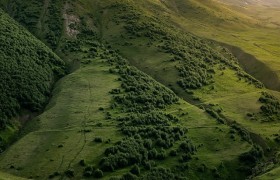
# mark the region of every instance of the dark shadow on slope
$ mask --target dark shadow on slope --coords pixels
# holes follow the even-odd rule
[[[238,47],[223,43],[219,42],[218,42],[220,45],[225,47],[230,50],[233,55],[238,59],[240,65],[244,70],[246,72],[260,81],[264,84],[266,88],[273,90],[280,91],[280,82],[279,78],[275,72],[272,69],[252,55],[245,52],[240,48]]]

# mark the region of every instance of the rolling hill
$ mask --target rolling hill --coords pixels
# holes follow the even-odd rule
[[[80,179],[84,178],[125,179],[229,179],[264,178],[271,179],[279,177],[279,130],[280,102],[277,54],[266,53],[258,48],[253,48],[251,40],[258,42],[257,37],[268,31],[272,33],[262,41],[270,50],[277,51],[275,36],[279,30],[259,25],[260,19],[254,19],[246,14],[228,6],[211,1],[143,0],[138,1],[126,0],[38,1],[29,0],[23,2],[17,1],[0,1],[1,7],[23,26],[35,35],[38,39],[33,38],[36,43],[40,40],[50,47],[52,51],[41,42],[32,47],[44,47],[47,52],[55,57],[55,63],[47,65],[55,72],[66,63],[70,73],[59,79],[52,91],[50,101],[42,113],[28,121],[23,128],[17,141],[7,148],[0,156],[0,171],[22,177],[33,179]],[[21,33],[26,32],[23,27],[16,25]],[[3,13],[3,18],[13,22],[10,17]],[[265,57],[274,57],[268,62]],[[32,78],[30,84],[37,83]],[[231,35],[240,33],[240,37]],[[244,40],[241,36],[247,37],[248,41]],[[18,44],[22,48],[28,45]],[[33,57],[38,61],[42,57]],[[39,72],[44,72],[36,66]],[[274,79],[269,81],[272,74]],[[276,44],[266,45],[271,42]]]

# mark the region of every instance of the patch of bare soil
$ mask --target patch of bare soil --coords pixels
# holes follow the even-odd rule
[[[70,8],[70,6],[67,2],[64,7],[63,17],[65,21],[65,30],[67,35],[71,37],[75,37],[74,38],[80,33],[78,29],[78,24],[79,26],[80,21],[79,17],[71,13]]]

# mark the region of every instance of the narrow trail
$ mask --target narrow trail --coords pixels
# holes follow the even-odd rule
[[[40,32],[43,32],[44,30],[43,25],[44,23],[42,22],[45,22],[45,18],[46,18],[49,5],[49,0],[44,0],[44,3],[43,10],[40,16],[37,26]]]
[[[91,114],[92,116],[91,111],[93,102],[92,97],[93,99],[92,92],[92,88],[91,84],[89,80],[86,81],[88,81],[88,85],[89,99],[90,102],[86,109],[86,112],[84,114],[84,118],[82,122],[81,123],[80,129],[81,133],[81,136],[78,142],[77,141],[77,145],[81,143],[82,143],[82,145],[80,149],[78,150],[74,156],[69,162],[67,166],[66,170],[71,169],[71,167],[73,163],[82,152],[83,151],[87,141],[86,133],[85,131],[87,126],[87,122],[91,121],[90,120]],[[72,148],[69,152],[69,153],[76,150],[74,149],[76,148]],[[59,179],[64,179],[65,175],[64,175]]]

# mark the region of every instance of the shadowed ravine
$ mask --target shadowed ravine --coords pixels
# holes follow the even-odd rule
[[[264,63],[259,60],[254,56],[243,51],[241,48],[224,43],[218,42],[220,44],[230,50],[233,55],[238,59],[240,65],[246,72],[260,81],[264,84],[266,88],[273,90],[280,91],[280,82],[279,78],[275,72]]]

